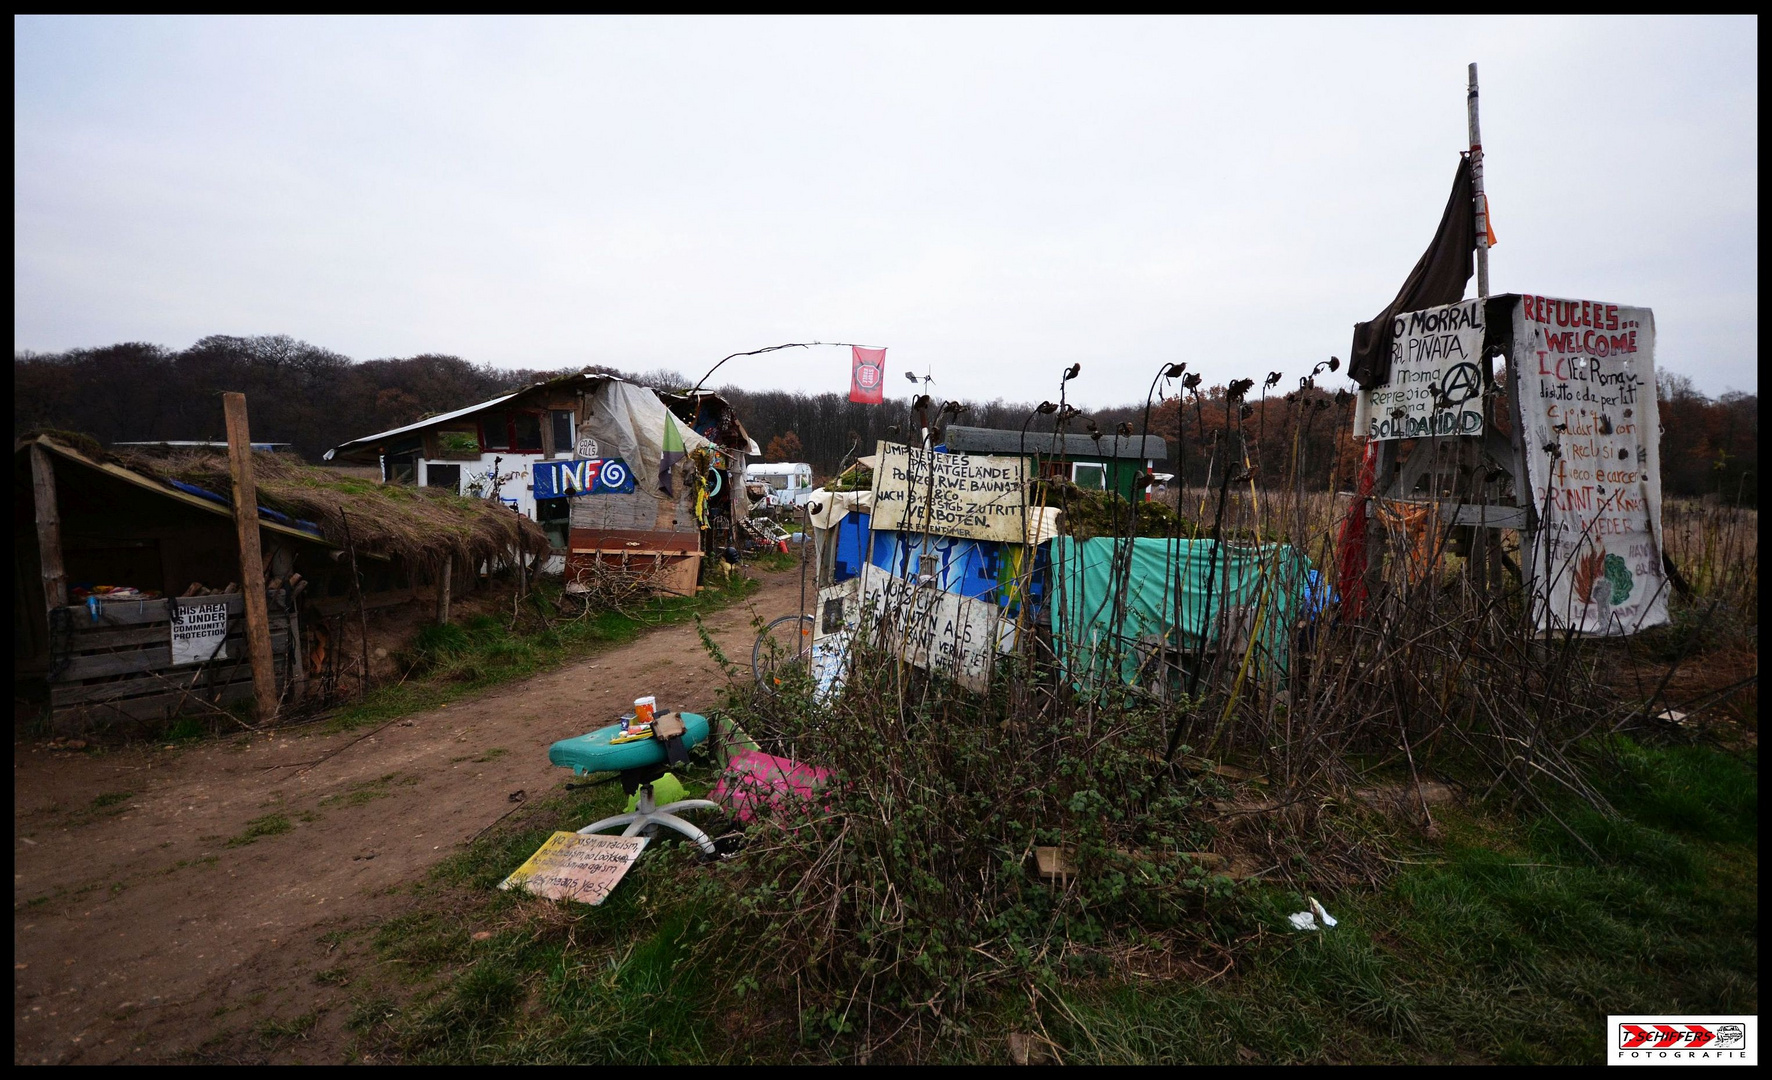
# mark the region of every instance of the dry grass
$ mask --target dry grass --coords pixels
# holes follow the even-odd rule
[[[383,484],[306,464],[293,455],[258,452],[253,459],[259,502],[268,507],[316,523],[331,542],[345,544],[347,520],[350,539],[361,552],[398,557],[416,566],[437,567],[447,555],[454,555],[460,565],[507,560],[515,550],[544,557],[550,548],[546,535],[537,524],[497,503],[452,495],[436,489]],[[109,454],[121,464],[145,474],[192,484],[226,497],[233,491],[226,456],[207,452],[180,452],[162,456],[137,453]]]
[[[1720,598],[1727,605],[1750,616],[1757,613],[1758,526],[1756,509],[1724,505],[1713,500],[1667,499],[1663,504],[1662,527],[1666,552],[1699,597]]]

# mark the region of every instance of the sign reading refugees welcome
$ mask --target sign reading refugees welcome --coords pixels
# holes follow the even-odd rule
[[[892,530],[1012,542],[1021,541],[1027,509],[1024,496],[1025,462],[1021,457],[939,453],[880,441],[873,476],[874,508],[870,526],[876,530]]]
[[[1374,440],[1482,434],[1483,425],[1481,408],[1483,385],[1481,358],[1484,330],[1482,300],[1472,299],[1455,304],[1399,314],[1394,318],[1390,379],[1385,383],[1359,393],[1355,419],[1355,433]]]
[[[1522,295],[1513,312],[1513,360],[1532,504],[1539,514],[1541,531],[1534,543],[1534,616],[1539,629],[1617,635],[1664,623],[1669,619],[1661,544],[1659,426],[1653,355],[1654,319],[1648,308]]]

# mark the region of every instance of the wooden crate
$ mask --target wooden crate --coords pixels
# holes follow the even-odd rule
[[[645,577],[652,588],[661,593],[691,596],[695,594],[702,555],[700,551],[626,549],[601,550],[574,548],[569,552],[566,571],[567,581],[573,580],[573,575],[581,568],[601,565]]]
[[[240,594],[171,599],[100,601],[96,612],[83,605],[56,609],[50,613],[50,659],[46,676],[50,686],[51,722],[59,729],[89,729],[114,725],[122,720],[155,721],[186,713],[201,713],[255,696],[244,626],[244,597]],[[171,665],[171,628],[173,607],[225,604],[229,626],[221,654],[204,663]],[[280,693],[286,685],[300,642],[292,642],[292,619],[284,592],[271,595],[269,618],[273,659]]]

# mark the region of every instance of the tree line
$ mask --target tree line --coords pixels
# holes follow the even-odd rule
[[[141,342],[55,353],[15,353],[15,437],[29,430],[58,429],[83,432],[102,442],[225,439],[219,393],[232,390],[248,394],[255,440],[288,442],[310,461],[340,443],[492,397],[529,383],[584,368],[509,369],[438,354],[359,361],[287,336],[217,336],[178,351]],[[1192,374],[1159,385],[1151,399],[1066,416],[1066,431],[1161,435],[1170,453],[1158,470],[1177,473],[1192,487],[1219,480],[1225,468],[1248,468],[1262,487],[1351,488],[1359,451],[1352,434],[1352,395],[1316,385],[1312,376],[1282,382],[1276,371],[1258,385],[1251,379],[1206,386]],[[835,392],[758,391],[727,384],[719,388],[760,447],[790,447],[821,476],[832,475],[883,440],[906,441],[924,421],[939,429],[956,424],[1035,432],[1052,432],[1060,414],[1037,412],[1038,403],[997,400],[948,403],[936,392],[919,415],[914,393],[866,406]],[[1757,394],[1734,393],[1708,398],[1684,376],[1663,371],[1660,378],[1663,488],[1670,495],[1712,495],[1749,505],[1757,504]],[[591,367],[662,389],[682,389],[693,381],[678,371],[656,370],[630,375],[607,367]]]

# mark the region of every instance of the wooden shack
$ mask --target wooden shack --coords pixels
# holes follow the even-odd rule
[[[1066,479],[1087,490],[1112,491],[1131,501],[1139,497],[1137,477],[1166,464],[1170,452],[1166,441],[1158,436],[1120,436],[1109,432],[1098,438],[1088,434],[1063,434],[1019,431],[952,425],[945,430],[945,449],[958,453],[1022,456],[1037,464],[1039,477]]]
[[[661,591],[688,594],[696,590],[704,555],[735,542],[736,522],[749,515],[741,479],[746,458],[758,451],[725,401],[710,392],[662,395],[649,388],[612,375],[585,372],[549,380],[452,411],[344,443],[323,455],[330,462],[379,465],[384,483],[434,488],[501,501],[543,528],[552,551],[544,569],[565,575],[569,585],[605,567],[643,575]]]
[[[242,640],[244,597],[227,459],[212,446],[126,448],[120,454],[68,438],[37,436],[18,442],[15,455],[15,683],[44,692],[52,721],[59,730],[83,730],[123,720],[151,721],[179,713],[212,712],[254,692]],[[255,453],[260,534],[278,691],[286,705],[310,693],[362,686],[369,648],[363,641],[365,609],[433,601],[475,584],[475,568],[522,567],[547,554],[547,542],[539,527],[498,504],[441,493],[392,488],[304,464],[290,454]],[[193,658],[195,639],[210,642]]]
[[[83,730],[124,718],[145,722],[184,712],[213,710],[254,694],[245,644],[244,607],[236,534],[230,507],[88,454],[45,435],[15,447],[15,679],[46,681],[51,719],[62,730]],[[277,522],[269,508],[260,528],[266,568],[276,582],[287,581],[298,562],[321,563],[333,547],[316,528]],[[269,593],[272,646],[280,694],[298,695],[305,670],[296,653],[301,634],[294,601],[285,587]],[[216,616],[187,640],[213,642],[200,660],[175,659],[175,622],[182,628],[209,614]],[[180,598],[195,583],[210,583],[205,595]]]

